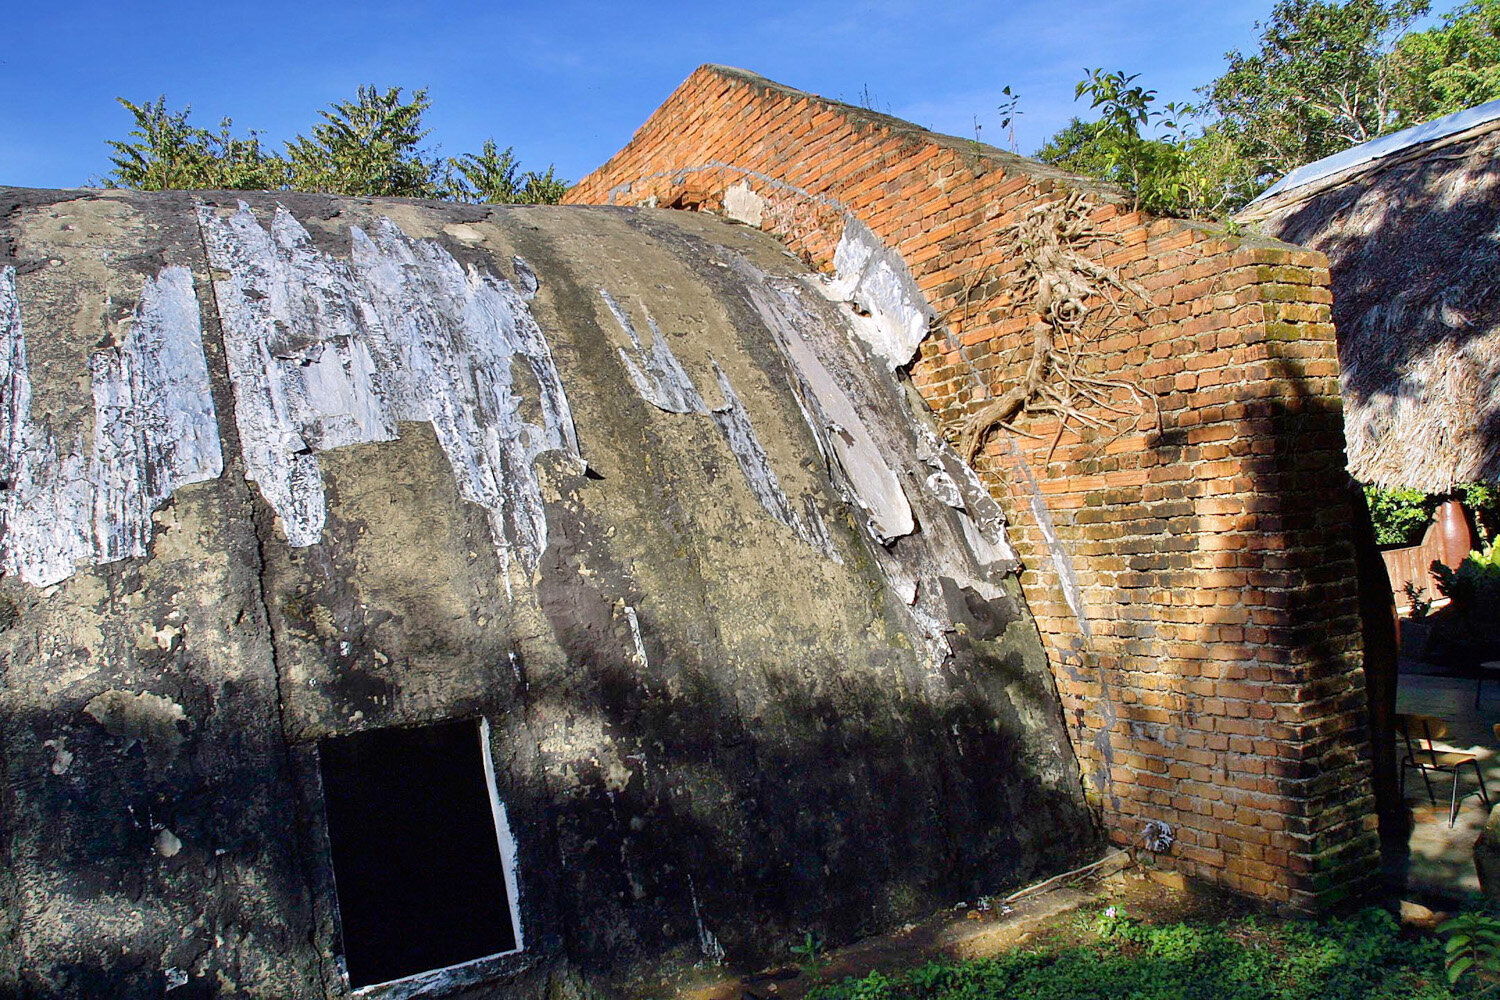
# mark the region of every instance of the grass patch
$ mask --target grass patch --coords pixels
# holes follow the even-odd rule
[[[1057,941],[993,958],[963,962],[934,962],[906,972],[853,978],[810,991],[806,1000],[1153,1000],[1449,1000],[1482,995],[1472,976],[1450,988],[1444,975],[1442,942],[1434,937],[1405,934],[1390,913],[1372,908],[1349,918],[1320,922],[1243,917],[1215,924],[1179,923],[1151,925],[1127,918],[1113,908],[1085,917],[1071,941]]]

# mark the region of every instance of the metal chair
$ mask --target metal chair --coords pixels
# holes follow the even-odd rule
[[[1453,773],[1450,801],[1449,827],[1455,826],[1459,802],[1458,790],[1459,770],[1466,764],[1473,765],[1479,784],[1478,793],[1486,806],[1490,805],[1484,778],[1475,754],[1469,752],[1435,749],[1433,741],[1448,736],[1448,722],[1436,717],[1400,713],[1397,717],[1397,724],[1406,745],[1406,757],[1402,760],[1401,793],[1403,802],[1406,770],[1413,767],[1421,772],[1431,803],[1435,806],[1437,801],[1427,772]]]

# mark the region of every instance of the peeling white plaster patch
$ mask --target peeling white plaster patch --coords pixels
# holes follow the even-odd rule
[[[919,435],[919,448],[923,463],[936,471],[928,479],[929,488],[933,488],[936,481],[943,490],[951,486],[958,499],[957,504],[943,497],[957,513],[960,524],[981,567],[994,572],[1009,572],[1018,565],[1018,559],[1008,540],[1005,514],[973,469],[953,448],[925,426]]]
[[[928,476],[925,482],[929,491],[949,506],[959,510],[965,510],[965,503],[957,484],[947,472],[941,469]]]
[[[579,451],[571,410],[549,346],[522,296],[511,283],[471,268],[466,271],[438,244],[408,238],[393,222],[381,218],[370,236],[353,228],[353,262],[381,320],[371,327],[391,339],[375,351],[384,371],[390,371],[408,404],[400,418],[430,420],[454,471],[462,498],[486,507],[502,559],[513,548],[528,571],[534,567],[547,542],[545,512],[533,462],[544,451],[562,451],[577,458]],[[513,365],[525,364],[536,384],[541,426],[525,420],[520,413],[522,398],[514,380]]]
[[[803,497],[802,512],[795,509],[784,491],[753,428],[751,421],[722,368],[714,361],[716,379],[727,404],[710,410],[651,315],[645,314],[654,340],[647,350],[627,312],[606,289],[599,292],[611,314],[632,343],[632,352],[617,348],[632,381],[643,400],[670,414],[709,414],[723,434],[757,502],[775,519],[793,530],[800,539],[841,565],[842,561],[811,497]]]
[[[453,469],[461,497],[485,508],[502,563],[514,553],[527,569],[534,567],[546,543],[545,512],[533,461],[544,451],[559,450],[578,456],[571,411],[548,345],[525,302],[536,289],[535,275],[520,261],[516,267],[526,293],[490,274],[463,267],[436,243],[410,238],[388,219],[378,219],[370,234],[351,226],[351,260],[345,263],[317,249],[300,223],[279,205],[267,231],[243,201],[235,213],[223,218],[208,205],[199,210],[212,266],[229,273],[215,282],[248,474],[281,519],[290,545],[303,547],[319,541],[326,514],[317,452],[350,444],[394,440],[401,420],[429,421]],[[512,365],[526,364],[536,384],[541,425],[524,420]]]
[[[154,842],[155,851],[163,857],[168,858],[176,856],[181,850],[183,845],[181,840],[170,830],[163,828],[158,832]]]
[[[722,944],[708,927],[704,919],[691,875],[689,875],[690,898],[701,952],[705,958],[717,965],[725,963],[726,954]]]
[[[809,526],[790,503],[751,424],[748,414],[722,368],[714,361],[715,376],[726,404],[712,410],[711,415],[723,434],[753,494],[762,507],[774,518],[791,529],[805,542],[836,561],[841,563],[819,514],[810,501],[806,504],[805,511],[814,526]]]
[[[90,356],[95,421],[91,479],[94,485],[93,533],[97,560],[102,563],[147,555],[153,531],[151,515],[181,486],[216,479],[223,470],[221,446],[202,342],[201,319],[191,273],[187,267],[169,267],[145,282],[132,324],[120,345]]]
[[[726,405],[714,409],[711,414],[724,436],[758,502],[779,521],[789,526],[793,525],[793,513],[788,499],[755,432],[743,405],[722,368],[715,361],[713,370]]]
[[[741,181],[727,188],[724,194],[724,213],[730,219],[757,227],[762,225],[766,204],[765,199],[753,191],[746,182]]]
[[[68,450],[61,449],[51,431],[31,422],[32,392],[20,308],[15,287],[15,268],[0,267],[0,384],[4,389],[4,402],[0,409],[0,440],[3,444],[4,522],[4,572],[43,588],[71,576],[75,563],[87,561],[92,554],[91,535],[92,488],[87,476],[81,433]]]
[[[638,664],[642,669],[650,665],[644,645],[637,612],[634,607],[625,604],[624,613],[631,632]]]
[[[91,357],[94,426],[92,454],[88,459],[81,430],[64,449],[50,430],[31,421],[32,389],[14,267],[0,268],[0,379],[4,402],[0,406],[0,480],[4,483],[0,517],[4,530],[3,571],[42,588],[71,577],[76,564],[108,562],[147,554],[153,530],[151,515],[180,486],[215,478],[222,470],[221,450],[203,353],[199,312],[190,271],[171,266],[146,282],[122,343]]]
[[[608,291],[601,289],[600,294],[614,319],[631,341],[633,350],[617,349],[631,379],[644,400],[662,410],[676,414],[707,413],[707,408],[696,388],[676,357],[654,319],[647,312],[646,317],[652,336],[652,342],[649,351],[644,345],[628,314]]]
[[[846,217],[844,229],[834,255],[835,275],[829,285],[829,295],[835,299],[854,302],[869,314],[870,323],[856,324],[856,331],[893,370],[908,363],[925,337],[934,314],[899,254],[884,245],[864,223],[851,215]]]
[[[839,309],[836,314],[810,282],[769,276],[738,254],[722,253],[789,364],[794,393],[836,485],[849,503],[865,512],[864,526],[875,559],[893,595],[904,603],[913,627],[909,638],[933,669],[933,679],[952,650],[944,579],[987,600],[1004,599],[1003,576],[1018,566],[1006,537],[1004,514],[968,465],[912,412],[900,389],[871,359],[872,348],[855,334],[856,318]]]
[[[796,291],[766,282],[763,275],[749,274],[746,284],[753,305],[802,379],[804,390],[798,394],[803,413],[824,451],[832,453],[852,489],[853,499],[866,516],[871,531],[882,544],[915,531],[914,515],[895,470],[890,467],[854,401],[812,348],[811,341],[826,322],[808,310]]]

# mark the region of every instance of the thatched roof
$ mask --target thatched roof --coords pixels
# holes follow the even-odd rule
[[[1239,219],[1281,239],[1325,252],[1330,259],[1350,472],[1364,482],[1441,492],[1464,480],[1500,481],[1500,159],[1500,102],[1493,102],[1371,142],[1295,172],[1241,212]]]

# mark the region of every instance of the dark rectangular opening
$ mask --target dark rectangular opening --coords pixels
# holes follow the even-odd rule
[[[479,719],[400,729],[385,729],[322,739],[318,745],[325,808],[346,964],[351,988],[379,984],[520,949],[507,864],[514,860],[502,855],[501,844],[510,840],[503,809],[495,796],[487,726]]]

